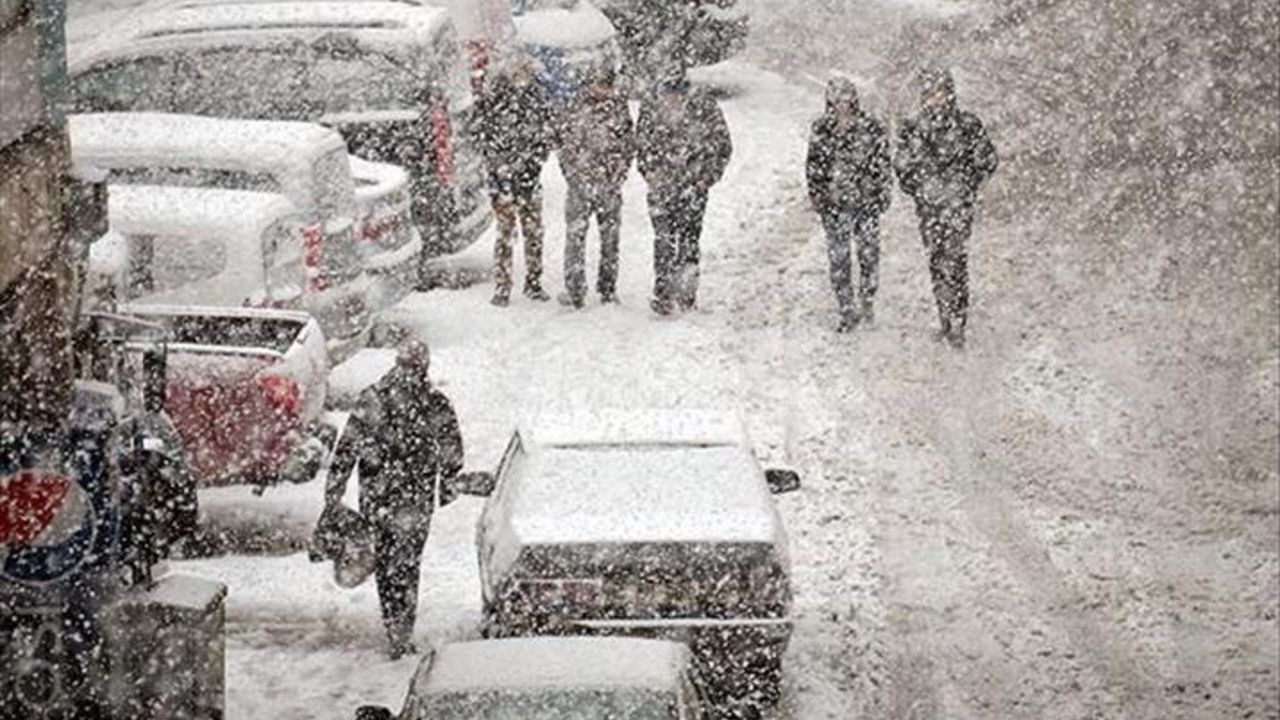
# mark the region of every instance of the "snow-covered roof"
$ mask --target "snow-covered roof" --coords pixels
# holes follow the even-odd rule
[[[109,222],[113,231],[126,234],[197,237],[217,236],[231,248],[244,247],[245,251],[257,252],[263,232],[274,223],[298,214],[295,206],[282,195],[262,192],[209,188],[132,185],[111,185],[108,191],[108,208]]]
[[[677,410],[655,409],[635,410],[603,409],[586,412],[542,414],[529,417],[520,422],[519,431],[525,445],[555,446],[614,445],[749,445],[741,418],[731,413],[713,410]]]
[[[436,652],[424,688],[426,694],[459,693],[495,689],[540,690],[568,689],[637,688],[662,690],[678,688],[681,674],[689,662],[689,651],[681,644],[669,641],[610,637],[535,637],[476,641],[446,644]]]
[[[394,53],[428,46],[450,23],[447,12],[441,8],[392,2],[202,2],[198,0],[180,0],[149,5],[130,15],[92,42],[70,47],[68,57],[68,72],[73,75],[102,59],[143,55],[150,53],[197,48],[263,45],[293,38],[307,42],[338,31],[366,48]]]
[[[177,159],[184,165],[215,168],[297,168],[307,173],[316,158],[346,146],[337,131],[316,124],[303,122],[213,118],[202,116],[149,112],[72,114],[68,116],[73,164],[93,167],[135,167],[157,162]]]
[[[589,2],[579,2],[571,8],[556,7],[527,11],[514,17],[517,39],[524,44],[569,49],[577,49],[594,47],[610,41],[616,34],[613,26],[603,13]]]
[[[589,416],[564,416],[560,423],[545,417],[520,433],[525,452],[512,466],[513,493],[508,520],[517,544],[672,542],[714,542],[777,543],[783,540],[783,531],[761,470],[752,453],[741,425],[734,416],[721,413],[660,412],[606,412]],[[598,418],[593,425],[586,418]]]

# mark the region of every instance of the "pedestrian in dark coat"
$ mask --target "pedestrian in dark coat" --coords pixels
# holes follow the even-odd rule
[[[956,102],[954,82],[949,72],[932,70],[922,74],[921,112],[916,116],[904,121],[900,130],[895,162],[899,183],[903,191],[914,198],[923,241],[928,255],[934,293],[940,320],[940,337],[956,347],[963,347],[969,300],[967,257],[967,243],[971,230],[975,201],[979,188],[996,170],[998,162],[995,149],[981,121],[974,115],[959,109]]]
[[[613,69],[606,69],[588,83],[583,93],[565,109],[560,125],[558,157],[568,187],[565,210],[566,225],[565,266],[566,293],[560,298],[564,304],[579,308],[584,305],[586,292],[585,251],[586,238],[592,217],[596,219],[601,242],[600,264],[596,287],[602,302],[616,302],[616,292],[623,183],[635,152],[633,125],[625,98],[615,89]]]
[[[421,557],[427,537],[436,499],[443,506],[453,499],[453,482],[463,466],[463,446],[457,418],[449,399],[432,384],[428,376],[429,354],[423,343],[411,342],[400,350],[395,367],[377,383],[363,393],[335,453],[326,490],[326,506],[337,507],[345,491],[347,479],[354,467],[359,471],[359,513],[374,526],[376,562],[374,573],[392,658],[416,652],[412,637],[416,616]]]
[[[549,299],[541,284],[543,240],[541,170],[551,151],[554,139],[551,110],[540,86],[536,81],[532,62],[526,60],[498,73],[484,86],[475,106],[476,125],[474,135],[485,161],[492,202],[497,224],[494,267],[495,289],[493,304],[504,307],[509,301],[512,283],[513,243],[517,220],[521,226],[524,239],[526,273],[524,295],[539,302]]]
[[[891,175],[888,136],[884,123],[860,109],[856,88],[849,79],[837,78],[828,83],[825,113],[813,123],[806,165],[806,172],[810,198],[822,221],[826,235],[831,279],[841,317],[838,331],[846,332],[854,328],[860,320],[870,322],[873,318],[873,300],[878,286],[879,218],[889,208]],[[860,307],[856,305],[852,277],[852,246],[855,242],[860,272]]]
[[[681,77],[664,80],[655,95],[643,101],[637,121],[637,165],[648,186],[649,212],[655,235],[654,259],[655,271],[653,310],[660,315],[669,315],[677,306],[685,311],[695,306],[699,280],[700,236],[710,188],[721,179],[732,155],[731,137],[722,111],[710,93],[691,90],[686,79]]]

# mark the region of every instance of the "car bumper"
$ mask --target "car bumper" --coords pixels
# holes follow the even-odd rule
[[[683,642],[695,648],[720,649],[735,651],[751,648],[770,648],[781,652],[789,642],[793,629],[793,622],[788,618],[769,619],[694,619],[621,620],[572,620],[568,625],[588,633],[610,635],[616,634],[641,636],[667,639]]]

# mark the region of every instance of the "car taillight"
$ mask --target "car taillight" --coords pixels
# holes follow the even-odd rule
[[[431,107],[428,118],[430,135],[431,137],[436,178],[441,183],[447,183],[453,175],[452,132],[450,119],[448,114],[447,105],[444,101],[438,101]]]
[[[322,239],[320,226],[313,225],[302,228],[303,252],[303,262],[309,291],[316,292],[323,291],[326,286],[322,264]]]
[[[290,416],[296,415],[299,406],[301,393],[298,384],[293,378],[283,375],[268,373],[258,377],[257,382],[269,404],[278,411]]]
[[[72,489],[72,481],[64,475],[42,470],[23,470],[5,477],[0,477],[0,546],[32,543],[53,524],[61,512]]]

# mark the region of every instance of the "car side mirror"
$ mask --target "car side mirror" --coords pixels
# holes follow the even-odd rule
[[[394,720],[395,716],[389,708],[382,706],[365,705],[358,708],[355,714],[355,720]]]
[[[800,475],[794,470],[779,468],[771,468],[765,470],[765,475],[767,483],[772,494],[782,494],[794,491],[800,489],[801,485]]]
[[[461,473],[453,480],[453,486],[457,493],[475,496],[487,497],[493,493],[496,483],[496,478],[493,472],[485,471],[471,471]]]

